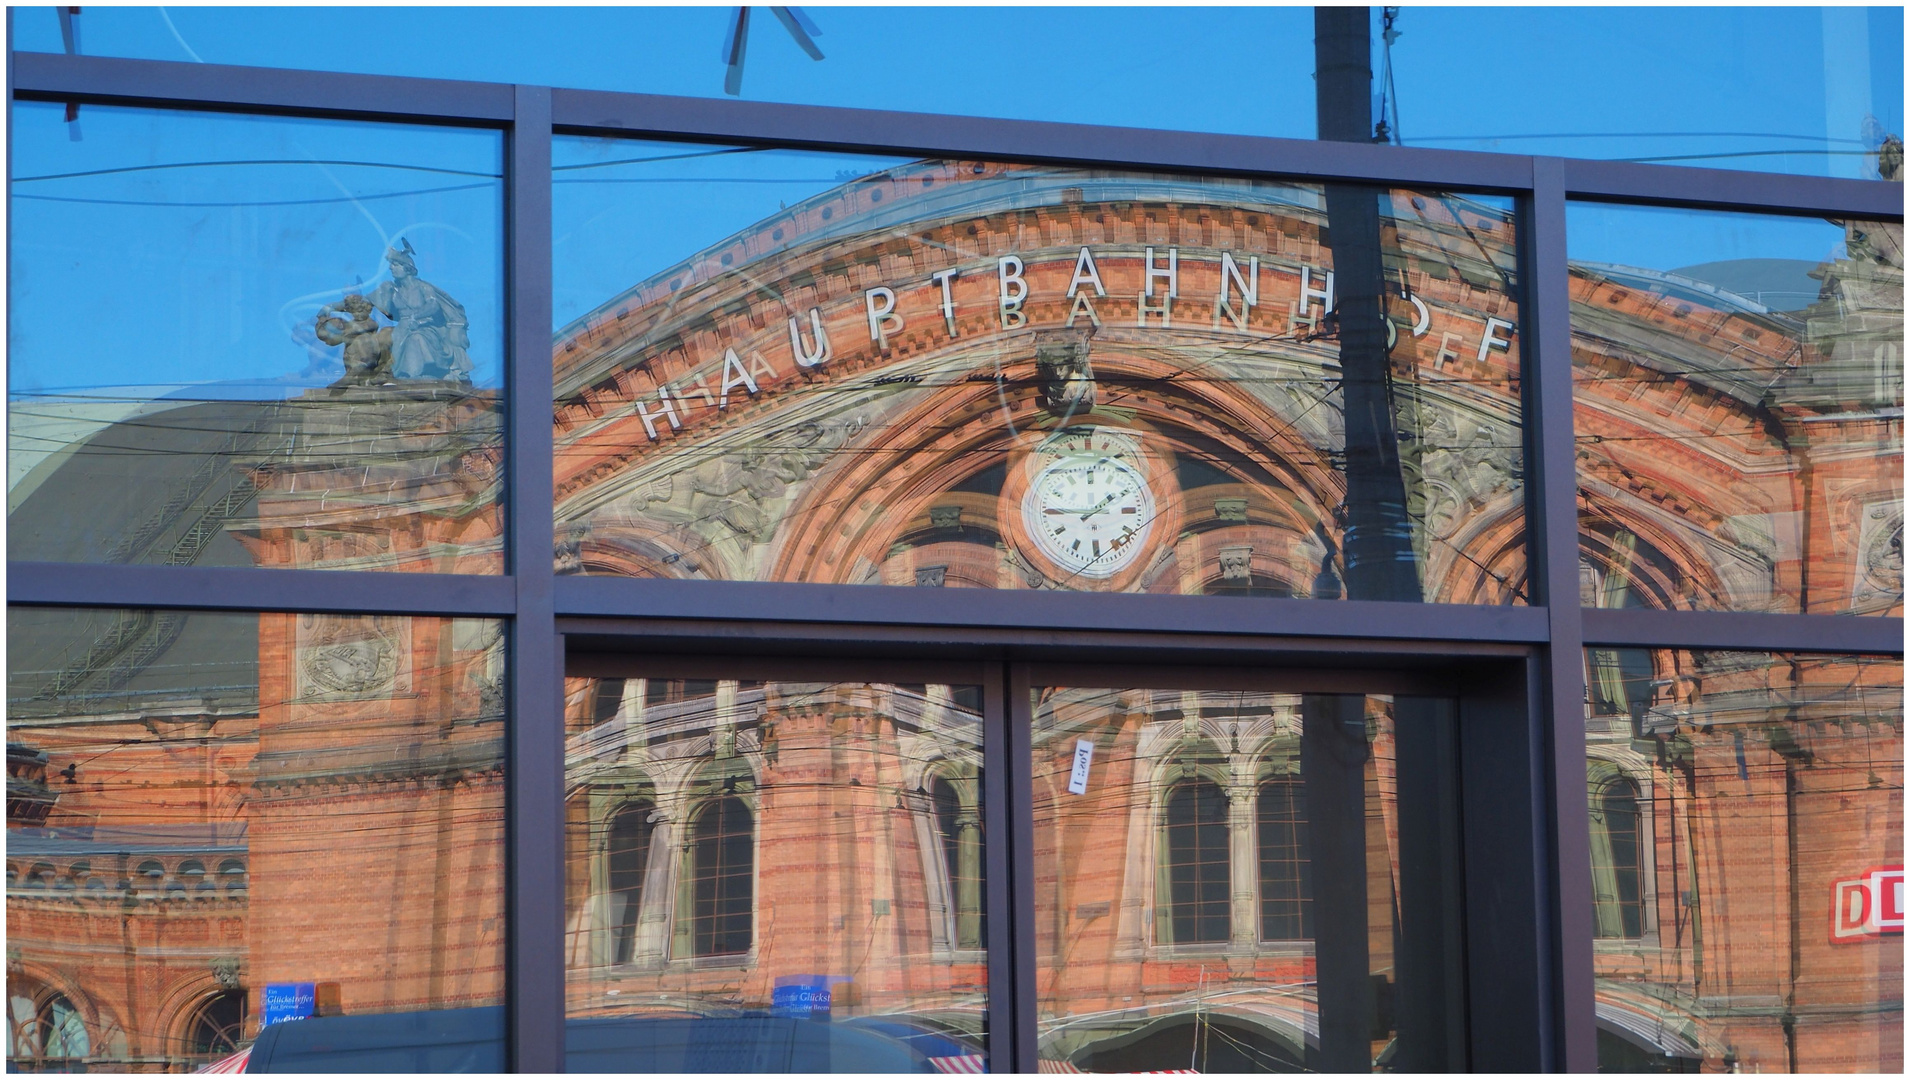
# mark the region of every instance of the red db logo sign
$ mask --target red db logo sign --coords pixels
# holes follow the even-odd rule
[[[1861,877],[1834,882],[1832,889],[1831,939],[1833,943],[1845,943],[1885,934],[1902,934],[1904,927],[1905,884],[1904,866],[1898,865],[1868,869]]]

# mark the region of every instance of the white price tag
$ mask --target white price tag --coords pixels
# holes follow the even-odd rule
[[[1072,770],[1068,787],[1070,793],[1078,795],[1086,793],[1094,746],[1093,741],[1088,739],[1078,739],[1076,745]]]

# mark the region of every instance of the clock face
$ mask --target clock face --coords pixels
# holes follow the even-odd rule
[[[1022,501],[1023,522],[1042,554],[1070,573],[1089,578],[1108,578],[1119,572],[1141,555],[1155,516],[1155,499],[1141,471],[1128,462],[1104,452],[1092,451],[1058,457],[1039,469]]]

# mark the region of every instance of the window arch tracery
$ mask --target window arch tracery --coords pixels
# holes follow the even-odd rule
[[[655,830],[656,805],[649,799],[640,798],[628,801],[612,813],[605,830],[605,883],[609,904],[607,920],[611,935],[609,961],[619,964],[630,963],[634,957],[650,851]]]
[[[1646,841],[1639,786],[1635,781],[1613,770],[1594,773],[1590,780],[1592,788],[1592,861],[1596,936],[1600,938],[1636,938],[1644,936],[1647,926],[1644,898]]]
[[[730,795],[710,801],[697,810],[692,820],[685,878],[689,895],[689,955],[698,958],[746,954],[753,945],[754,863],[755,817],[743,800]]]
[[[1260,896],[1260,939],[1268,941],[1312,939],[1312,887],[1304,784],[1298,776],[1287,774],[1263,779],[1256,795],[1256,817]]]
[[[1203,777],[1178,783],[1167,792],[1164,802],[1161,878],[1163,887],[1162,917],[1158,920],[1160,943],[1176,945],[1226,943],[1231,939],[1232,860],[1228,796],[1219,785]]]

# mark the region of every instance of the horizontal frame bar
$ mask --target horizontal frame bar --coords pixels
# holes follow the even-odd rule
[[[557,128],[637,136],[1198,171],[1513,191],[1531,190],[1532,156],[1192,132],[555,88],[551,93],[553,123]],[[424,122],[507,122],[513,117],[513,87],[508,84],[22,52],[10,56],[17,98],[356,116]],[[1564,160],[1568,197],[1791,213],[1901,218],[1903,186],[1882,182],[1585,159]]]
[[[505,84],[268,68],[17,52],[11,55],[14,94],[25,98],[262,111],[302,114],[341,114],[421,121],[509,122],[514,116],[513,86]]]
[[[1103,647],[1161,637],[1180,640],[1191,650],[1279,644],[1301,650],[1367,648],[1386,642],[1439,654],[1441,644],[1533,645],[1547,640],[1546,609],[1381,603],[976,590],[925,591],[906,587],[563,577],[556,580],[556,615],[572,623],[568,631],[633,637],[738,638],[737,627],[751,623],[767,636],[831,640],[932,635],[938,644]],[[511,577],[270,569],[13,562],[7,565],[7,602],[18,605],[337,613],[409,613],[434,616],[510,617],[516,614],[516,585]],[[1587,645],[1903,654],[1904,622],[1901,618],[1584,608],[1584,640]]]
[[[1179,634],[1138,631],[1068,631],[778,622],[623,618],[563,618],[556,625],[580,650],[600,653],[709,654],[798,657],[822,653],[896,659],[1009,659],[1057,663],[1241,665],[1254,668],[1331,665],[1347,670],[1450,669],[1456,664],[1524,656],[1533,646],[1501,643],[1326,639],[1306,637]]]
[[[1904,187],[1900,183],[1729,170],[1563,158],[1567,198],[1720,209],[1765,210],[1804,215],[1825,215],[1901,219],[1904,211]]]
[[[586,678],[747,679],[768,681],[921,683],[972,686],[984,685],[989,664],[972,660],[932,661],[904,661],[873,659],[845,659],[837,655],[810,658],[641,653],[636,654],[571,651],[565,657],[565,676]]]
[[[1081,593],[1042,590],[928,589],[904,586],[801,584],[566,576],[556,579],[556,610],[559,617],[638,616],[653,619],[712,620],[1061,631],[1190,633],[1208,635],[1257,635],[1457,642],[1538,643],[1546,639],[1544,609],[1522,607],[1400,604],[1368,601],[1256,600],[1240,598]]]
[[[7,565],[7,601],[11,604],[93,607],[334,613],[402,613],[423,615],[511,617],[516,611],[514,579],[489,576],[242,568],[12,562]]]
[[[1583,609],[1584,641],[1586,645],[1811,652],[1860,653],[1902,655],[1904,650],[1904,619],[1829,615],[1797,615],[1737,612],[1667,611],[1648,609]]]
[[[1393,667],[1371,671],[1338,669],[1320,665],[1291,669],[1117,664],[1034,662],[1024,665],[1030,687],[1051,687],[1281,693],[1292,694],[1385,694],[1457,697],[1461,691],[1459,674],[1471,674],[1470,667],[1446,667],[1435,671]],[[1521,658],[1509,658],[1503,662],[1521,663]]]

